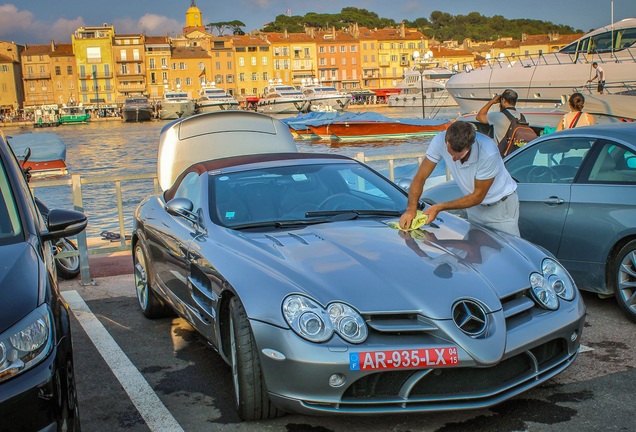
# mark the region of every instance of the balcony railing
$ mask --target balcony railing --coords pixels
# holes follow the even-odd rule
[[[23,75],[23,76],[25,80],[50,79],[51,77],[51,73],[34,73],[30,74],[27,74]]]

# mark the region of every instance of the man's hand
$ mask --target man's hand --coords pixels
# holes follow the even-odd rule
[[[427,216],[427,220],[426,224],[428,224],[433,221],[434,221],[440,211],[440,208],[436,205],[432,205],[425,209],[422,213]]]
[[[497,94],[495,94],[491,100],[491,103],[494,104],[500,103],[501,99],[501,95]]]
[[[415,210],[408,210],[408,208],[400,218],[399,224],[402,229],[406,230],[410,228],[413,220],[418,212]]]

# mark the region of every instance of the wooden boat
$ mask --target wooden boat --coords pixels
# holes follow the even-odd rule
[[[135,122],[150,121],[153,113],[153,108],[147,97],[140,96],[137,96],[126,99],[122,111],[122,117],[125,122]]]
[[[445,130],[451,124],[449,119],[423,119],[401,118],[390,118],[370,111],[348,119],[340,119],[317,126],[309,125],[313,133],[324,139],[353,140],[404,138],[425,135],[433,135]]]
[[[31,177],[38,177],[64,175],[68,173],[67,166],[65,161],[66,155],[66,146],[59,136],[53,133],[44,132],[40,133],[30,133],[19,135],[10,136],[7,140],[13,151],[19,159],[23,159],[29,148],[31,153],[27,161],[22,163],[23,168],[29,169]]]

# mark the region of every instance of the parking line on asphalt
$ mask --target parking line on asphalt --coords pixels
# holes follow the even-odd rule
[[[133,364],[101,323],[95,316],[77,291],[73,290],[61,293],[79,322],[132,401],[151,431],[174,432],[183,432],[182,428],[153,390],[143,376]]]

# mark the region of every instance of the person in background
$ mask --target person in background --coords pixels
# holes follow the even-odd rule
[[[592,65],[596,72],[595,76],[587,81],[587,83],[589,83],[595,80],[597,80],[598,81],[597,90],[599,94],[603,94],[605,86],[606,78],[604,70],[599,66],[597,62],[593,62]]]
[[[409,229],[416,215],[424,184],[437,164],[443,159],[464,196],[455,200],[429,206],[421,212],[427,217],[427,223],[433,222],[440,211],[459,209],[467,209],[468,220],[499,231],[519,236],[518,220],[519,214],[519,200],[516,192],[517,184],[512,178],[504,165],[497,146],[493,140],[484,134],[476,133],[474,126],[470,122],[454,121],[446,131],[438,134],[432,139],[421,164],[410,185],[407,206],[399,221],[400,229]]]
[[[485,124],[491,124],[493,127],[493,133],[495,142],[500,143],[506,135],[511,122],[502,111],[506,108],[509,113],[520,120],[520,115],[516,110],[516,106],[518,95],[514,90],[507,89],[500,95],[496,95],[480,109],[476,116],[476,120]],[[495,104],[499,104],[499,110],[495,111],[489,112],[490,108]]]
[[[583,113],[582,111],[584,107],[585,99],[583,95],[577,92],[572,94],[569,99],[570,112],[564,115],[557,125],[556,131],[573,128],[575,127],[593,125],[595,122],[593,116],[587,113]]]

